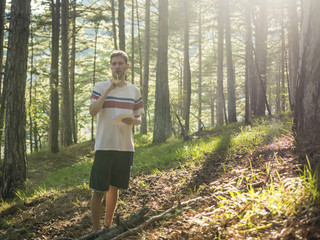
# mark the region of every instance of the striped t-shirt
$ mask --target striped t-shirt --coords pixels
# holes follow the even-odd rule
[[[126,85],[122,87],[118,87],[110,91],[109,95],[106,98],[102,108],[97,115],[97,117],[95,147],[95,151],[100,150],[128,151],[133,152],[134,150],[134,145],[132,129],[132,125],[128,125],[124,123],[114,123],[113,120],[114,119],[121,114],[129,114],[133,116],[139,116],[144,113],[140,89],[133,84],[126,82]],[[103,82],[96,83],[93,89],[91,97],[91,103],[97,100],[105,91],[110,85],[112,81],[105,81]]]

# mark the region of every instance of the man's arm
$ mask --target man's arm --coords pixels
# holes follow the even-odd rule
[[[91,115],[92,116],[96,116],[100,110],[101,110],[104,103],[105,99],[110,92],[112,90],[116,88],[115,84],[111,84],[111,86],[107,89],[106,90],[95,102],[91,103],[89,107],[89,111]]]

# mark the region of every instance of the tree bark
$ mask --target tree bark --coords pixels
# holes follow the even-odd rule
[[[77,14],[76,9],[77,1],[73,0],[72,5],[72,32],[71,37],[72,41],[71,50],[71,54],[70,75],[70,95],[71,115],[71,122],[73,141],[75,143],[77,143],[77,128],[75,102],[75,75],[76,47],[76,20]]]
[[[51,92],[50,97],[51,102],[50,121],[50,147],[52,152],[59,152],[59,89],[59,43],[60,21],[60,0],[56,0],[56,4],[54,4],[54,0],[51,1],[52,8],[52,50],[51,61],[50,84],[50,88]]]
[[[184,106],[185,114],[184,118],[185,120],[185,132],[186,136],[189,135],[190,127],[190,115],[191,95],[191,74],[189,56],[189,16],[189,3],[190,5],[189,0],[184,0],[184,9],[185,17],[184,24],[185,22],[184,31],[184,75],[183,79],[184,85],[183,83],[184,89],[184,102],[185,102]]]
[[[142,120],[141,127],[140,129],[142,134],[146,134],[147,132],[148,126],[147,122],[148,102],[149,81],[149,68],[150,48],[150,0],[146,0],[145,7],[145,35],[144,40],[145,44],[144,49],[144,71],[143,75],[142,94],[142,99],[143,101],[145,114],[143,115],[142,116]]]
[[[95,85],[96,81],[96,66],[97,48],[98,32],[99,30],[100,20],[97,20],[99,21],[94,24],[96,24],[95,29],[95,36],[94,47],[94,51],[93,68],[93,86]],[[91,120],[91,139],[93,142],[95,134],[94,133],[94,119],[95,119],[92,115]]]
[[[3,58],[4,40],[5,30],[4,32],[5,20],[5,12],[6,0],[0,0],[0,99],[1,103],[0,108],[0,158],[2,155],[2,141],[3,131],[4,119],[4,115],[6,100],[6,91],[7,85],[6,87],[5,81],[2,81],[3,77]]]
[[[217,109],[217,125],[219,126],[223,125],[224,121],[223,116],[224,99],[223,92],[223,49],[224,29],[224,2],[223,0],[219,0],[218,3],[218,50],[217,79],[217,91],[216,95],[217,99],[216,101]]]
[[[296,0],[288,0],[288,12],[289,22],[288,33],[289,55],[289,67],[290,65],[289,78],[288,87],[290,106],[290,107],[293,112],[295,109],[296,103],[295,101],[297,85],[298,74],[299,64],[299,36],[298,23],[297,8],[297,4]]]
[[[135,54],[135,44],[134,37],[135,33],[134,18],[134,0],[132,0],[132,6],[131,11],[132,15],[131,24],[131,77],[132,75],[131,80],[134,85],[134,79],[135,75],[134,71],[135,59],[134,60]]]
[[[256,63],[257,61],[259,71],[257,73],[261,75],[257,79],[256,89],[257,93],[257,103],[254,116],[264,116],[266,108],[265,109],[266,103],[266,86],[267,77],[266,79],[267,69],[267,40],[268,32],[267,9],[267,1],[261,1],[260,4],[258,21],[256,27],[257,31],[256,32]]]
[[[63,136],[63,145],[68,146],[72,144],[72,138],[71,117],[71,113],[70,109],[71,107],[70,102],[69,79],[69,42],[68,38],[69,30],[69,0],[62,0],[61,29],[61,49],[62,53],[61,60],[61,76],[62,100],[62,104]]]
[[[7,57],[6,64],[5,77],[8,81],[6,114],[5,135],[5,151],[3,173],[3,182],[2,195],[4,199],[10,196],[17,187],[22,185],[26,178],[26,120],[25,99],[25,95],[27,72],[28,50],[29,27],[30,21],[30,0],[12,0],[11,5],[10,26]]]
[[[256,102],[255,81],[254,61],[253,56],[252,35],[251,10],[252,8],[250,1],[248,1],[248,5],[245,7],[246,31],[246,70],[245,91],[245,123],[248,125],[252,116],[252,107]]]
[[[118,15],[119,27],[119,42],[120,50],[126,51],[125,50],[125,11],[124,0],[120,0],[118,1],[119,7]]]
[[[33,81],[34,63],[34,38],[32,26],[31,24],[30,29],[31,47],[31,64],[30,69],[31,67],[30,75],[29,94],[29,106],[28,104],[29,112],[29,142],[30,152],[33,153],[33,126],[32,107],[32,99]]]
[[[135,0],[136,11],[137,27],[138,41],[137,39],[138,45],[139,63],[139,80],[140,88],[143,84],[143,79],[142,62],[142,57],[141,40],[141,31],[140,26],[139,11],[139,7],[138,0]]]
[[[112,19],[112,23],[113,35],[114,45],[114,49],[118,49],[117,40],[117,33],[116,29],[115,16],[115,5],[114,0],[111,0],[111,3],[112,7],[111,5]]]
[[[299,140],[306,140],[312,143],[319,143],[320,115],[320,77],[319,79],[320,71],[320,32],[317,30],[320,29],[320,16],[318,10],[320,7],[320,2],[308,0],[302,2],[302,8],[303,14],[301,31],[299,72],[298,83],[295,102],[296,102],[295,121],[295,125]]]
[[[199,16],[198,33],[199,57],[199,69],[198,88],[198,127],[198,131],[201,129],[202,125],[201,120],[200,120],[202,116],[202,13],[201,0],[199,0]]]
[[[236,105],[235,84],[235,78],[233,62],[232,57],[232,50],[231,37],[230,22],[229,1],[230,0],[225,0],[225,33],[226,47],[227,69],[227,73],[228,95],[228,123],[237,122],[236,113]]]
[[[171,123],[170,112],[169,97],[168,74],[168,0],[163,0],[159,2],[159,24],[158,47],[157,61],[156,80],[156,86],[155,105],[154,128],[153,143],[164,142],[171,134]]]
[[[284,22],[284,18],[283,9],[281,9],[282,13],[281,11],[281,89],[281,97],[280,95],[281,108],[282,112],[284,112],[286,111],[285,106],[286,106],[285,89],[285,77],[286,69],[285,71],[286,61],[286,50],[285,35]]]

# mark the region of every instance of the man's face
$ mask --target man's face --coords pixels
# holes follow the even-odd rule
[[[126,64],[124,58],[121,56],[116,56],[111,59],[111,63],[110,67],[112,72],[113,79],[116,79],[123,80],[127,69],[128,69],[129,65],[130,64]]]

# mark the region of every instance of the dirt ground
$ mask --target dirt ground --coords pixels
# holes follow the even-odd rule
[[[219,207],[217,204],[216,189],[222,186],[226,188],[239,188],[239,176],[252,175],[252,168],[256,171],[264,171],[267,163],[273,166],[272,171],[288,177],[296,176],[299,163],[292,136],[289,134],[259,148],[253,152],[226,157],[223,153],[208,155],[201,166],[171,169],[165,173],[150,175],[142,175],[132,178],[129,189],[120,193],[120,199],[116,213],[116,218],[124,220],[144,206],[150,209],[146,216],[146,220],[186,200],[202,197],[204,201],[199,201],[191,206],[187,206],[157,222],[147,227],[137,234],[132,235],[125,239],[219,239],[219,233],[226,239],[258,239],[256,233],[236,231],[229,231],[229,227],[238,219],[230,219],[218,227],[210,223],[210,219],[214,219]],[[76,239],[91,232],[90,202],[91,192],[86,186],[72,190],[55,193],[48,192],[37,198],[33,199],[22,205],[12,207],[0,213],[0,239]],[[307,209],[289,218],[274,218],[270,216],[270,226],[260,230],[261,239],[304,239],[313,240],[320,239],[320,217],[319,206],[315,206],[311,209]],[[258,178],[255,183],[258,190],[267,179],[267,174]],[[275,155],[280,156],[286,164],[280,164],[273,159]],[[243,181],[242,185],[245,189],[247,183]],[[222,189],[221,195],[229,189]],[[225,158],[231,159],[226,165]]]

